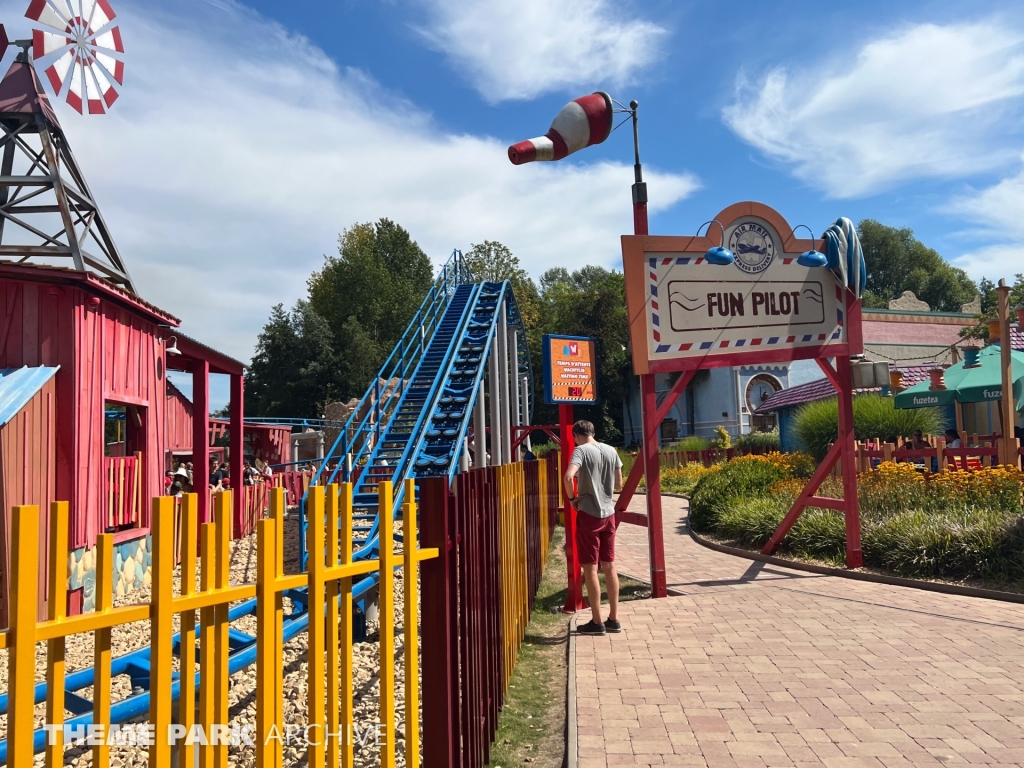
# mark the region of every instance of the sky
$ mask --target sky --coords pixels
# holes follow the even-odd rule
[[[620,101],[639,100],[641,153],[649,189],[652,234],[688,234],[734,201],[760,200],[819,234],[840,215],[905,227],[973,277],[1008,278],[1024,270],[1024,19],[1013,2],[788,2],[649,0],[273,0],[111,0],[124,41],[125,83],[109,115],[81,116],[54,98],[59,119],[142,297],[182,319],[182,331],[246,362],[273,305],[303,298],[307,279],[337,247],[338,234],[353,224],[387,217],[403,225],[436,263],[487,238],[507,244],[535,278],[550,267],[620,266],[619,235],[631,231],[632,148],[629,127],[563,161],[512,167],[505,154],[509,144],[544,133],[567,100],[602,89]],[[0,18],[12,39],[31,34],[23,2],[0,2]],[[215,407],[226,401],[226,385],[216,380],[211,396]]]

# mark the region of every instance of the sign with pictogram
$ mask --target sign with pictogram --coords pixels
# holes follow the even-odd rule
[[[596,347],[594,338],[568,336],[546,335],[543,338],[543,353],[545,402],[549,404],[590,404],[598,402],[598,391],[596,365]]]

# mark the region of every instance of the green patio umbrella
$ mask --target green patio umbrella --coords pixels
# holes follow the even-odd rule
[[[930,390],[931,381],[921,382],[897,394],[894,399],[894,407],[902,409],[951,405],[955,403],[974,403],[1000,400],[1002,396],[1001,352],[998,343],[981,349],[977,367],[967,368],[963,361],[944,370],[945,390]],[[1013,382],[1013,393],[1017,411],[1024,409],[1024,353],[1011,351],[1011,378]]]

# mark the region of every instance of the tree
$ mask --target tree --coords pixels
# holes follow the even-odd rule
[[[339,255],[326,257],[322,270],[313,273],[307,282],[310,307],[326,321],[332,335],[333,349],[339,365],[337,376],[338,394],[345,399],[361,395],[402,335],[433,282],[433,268],[430,260],[405,229],[384,217],[375,224],[356,224],[339,236]]]
[[[337,396],[339,388],[337,359],[333,347],[333,336],[325,319],[315,312],[309,302],[299,300],[290,312],[284,311],[281,304],[276,305],[258,338],[255,352],[247,379],[245,404],[247,415],[290,417],[316,417],[321,415],[323,405]]]
[[[540,277],[540,297],[542,308],[544,333],[588,336],[596,338],[598,383],[601,402],[594,406],[576,406],[576,418],[585,418],[595,423],[602,440],[614,442],[622,438],[623,403],[628,395],[628,387],[632,373],[628,351],[629,335],[622,273],[590,265],[571,273],[563,267],[551,268]],[[558,417],[553,407],[545,407],[535,419],[537,423],[556,423]],[[540,359],[535,357],[535,365],[539,365]]]
[[[863,250],[868,274],[863,303],[866,307],[886,308],[889,301],[909,290],[936,311],[959,312],[961,306],[972,301],[979,289],[965,272],[948,264],[937,251],[927,247],[914,237],[912,229],[889,227],[869,218],[859,222],[858,232]]]

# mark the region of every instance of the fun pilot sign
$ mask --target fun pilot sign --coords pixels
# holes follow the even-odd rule
[[[640,374],[763,362],[777,362],[860,353],[859,304],[848,289],[825,267],[804,267],[796,262],[802,251],[821,248],[820,241],[795,238],[789,224],[773,209],[758,203],[738,203],[717,216],[724,230],[724,244],[716,226],[707,237],[625,236],[621,239],[635,373]],[[723,243],[735,256],[734,264],[711,265],[704,256],[708,250]],[[850,323],[850,313],[856,313],[856,323]]]

